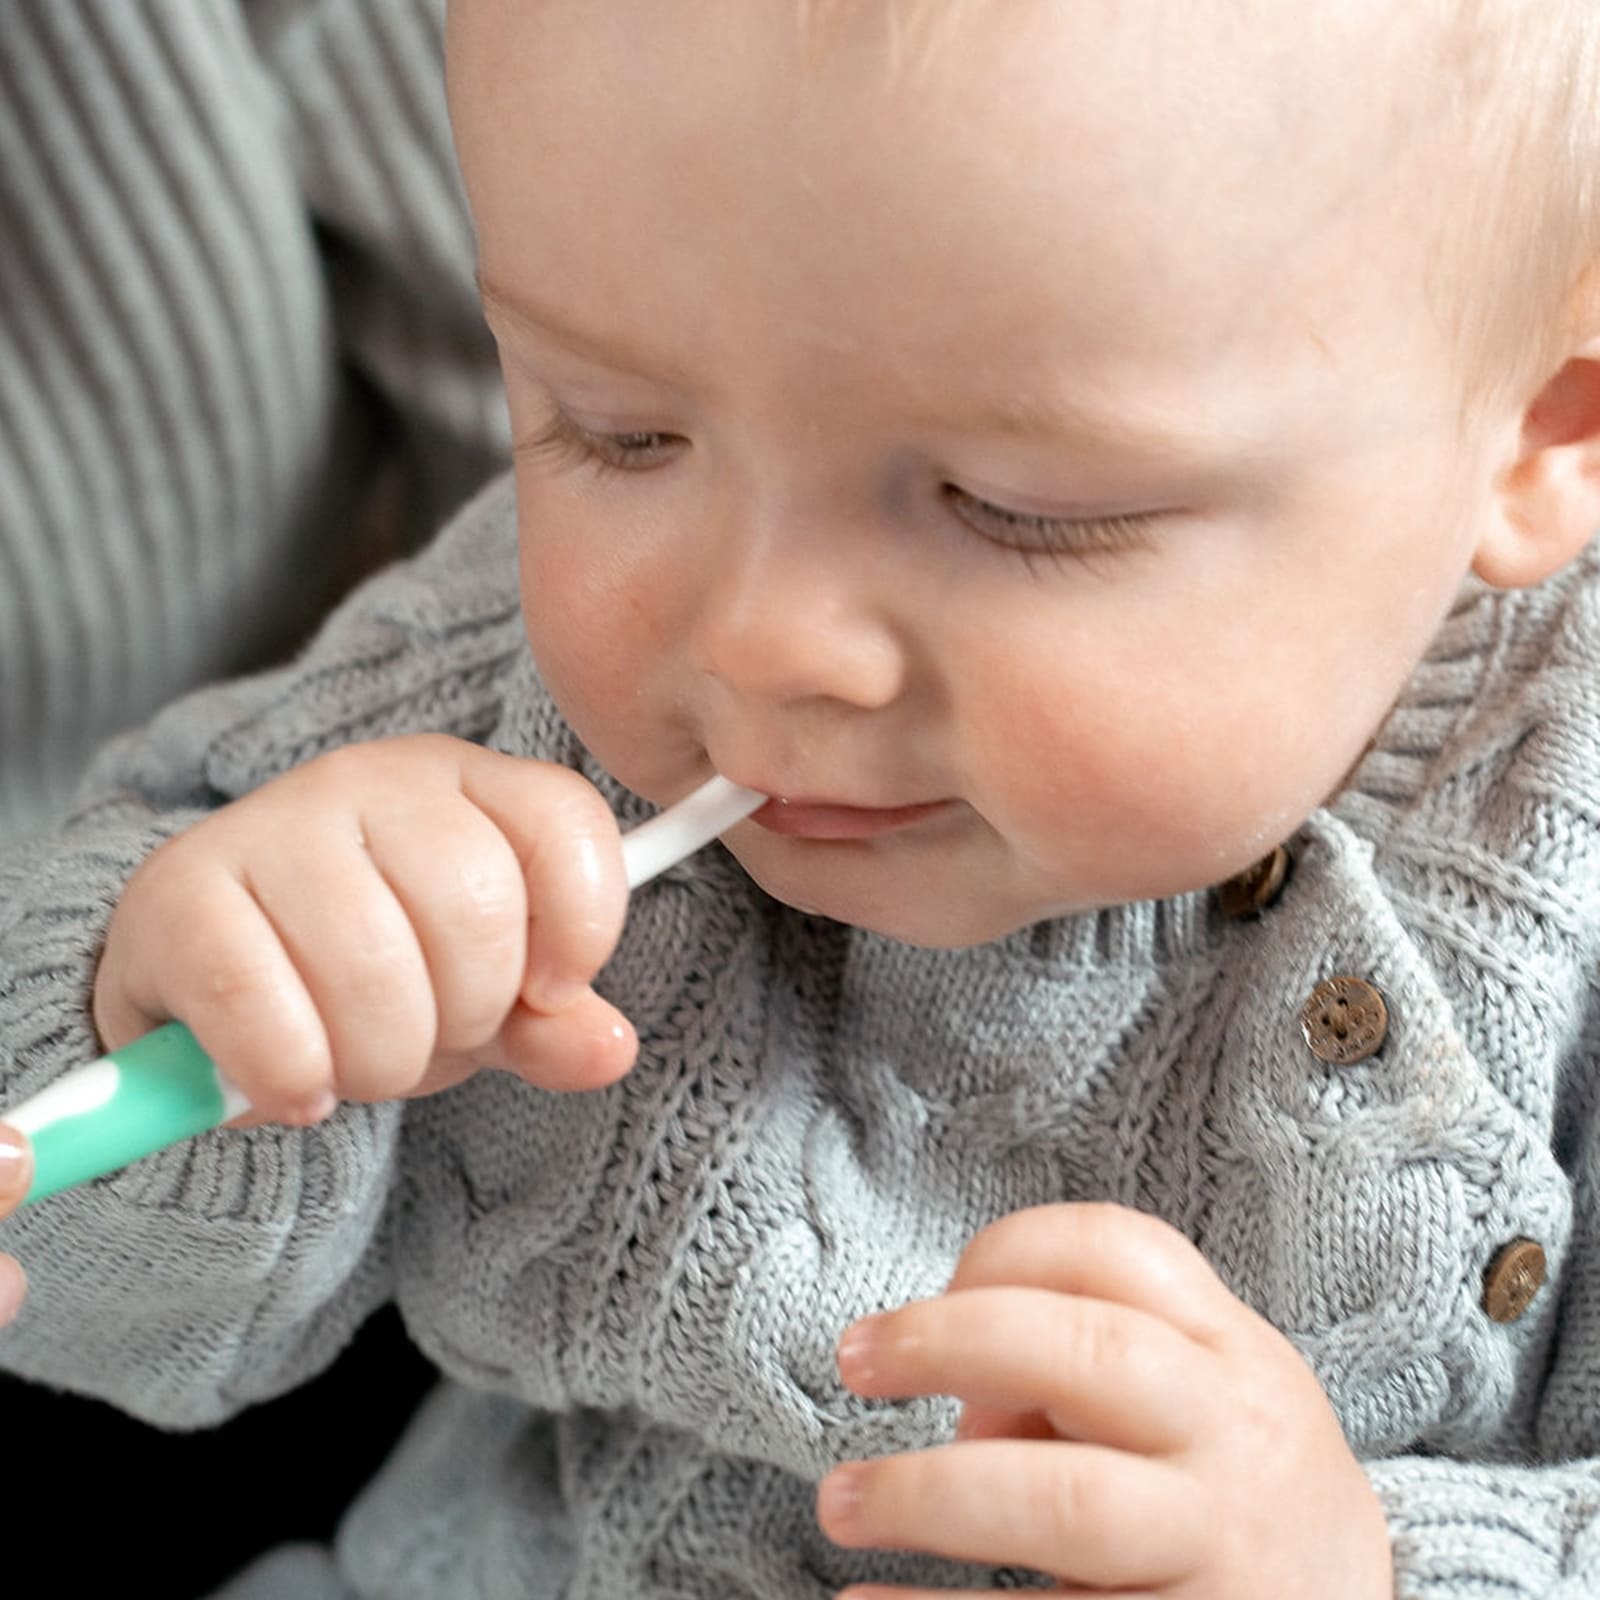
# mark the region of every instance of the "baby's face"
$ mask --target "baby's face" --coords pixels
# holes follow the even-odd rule
[[[884,3],[845,5],[825,50],[799,37],[796,0],[458,0],[452,16],[452,102],[516,431],[525,610],[537,660],[563,711],[604,766],[655,802],[674,800],[712,770],[794,802],[775,829],[746,822],[728,840],[755,879],[788,903],[923,943],[974,943],[1052,914],[1212,884],[1257,859],[1336,789],[1402,687],[1472,562],[1492,497],[1491,449],[1458,431],[1460,381],[1427,295],[1394,130],[1370,112],[1389,73],[1359,71],[1360,42],[1324,39],[1313,53],[1224,25],[1233,3],[1151,8],[1094,0],[970,4],[958,36],[920,66],[891,62]]]

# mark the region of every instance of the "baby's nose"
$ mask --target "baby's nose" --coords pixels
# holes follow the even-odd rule
[[[909,653],[889,607],[848,571],[832,570],[819,550],[745,549],[736,565],[725,568],[702,595],[693,632],[693,656],[696,668],[743,694],[780,702],[825,698],[875,710],[893,702],[905,691]]]

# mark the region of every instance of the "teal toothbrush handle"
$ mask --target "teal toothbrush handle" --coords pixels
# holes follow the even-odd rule
[[[120,1168],[151,1153],[215,1127],[248,1108],[248,1101],[224,1081],[187,1027],[173,1021],[57,1081],[34,1098],[0,1116],[30,1139],[35,1157],[34,1178],[23,1205]]]

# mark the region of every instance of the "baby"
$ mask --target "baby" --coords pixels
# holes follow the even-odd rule
[[[392,1298],[445,1380],[318,1570],[266,1560],[234,1595],[915,1597],[1029,1584],[1176,1600],[1555,1599],[1600,1591],[1600,950],[1600,381],[1593,213],[1573,134],[1600,23],[1564,0],[1286,6],[1237,1],[457,0],[450,37],[452,111],[517,438],[516,466],[417,560],[355,595],[294,666],[191,698],[105,753],[70,824],[0,867],[0,1104],[176,1015],[259,1108],[251,1131],[223,1130],[15,1215],[4,1231],[32,1286],[0,1349],[8,1366],[179,1427],[210,1422],[325,1369],[369,1312]],[[716,772],[774,797],[755,817],[627,903],[617,831]]]

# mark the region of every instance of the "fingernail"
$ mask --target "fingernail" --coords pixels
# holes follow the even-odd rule
[[[830,1524],[836,1532],[844,1532],[857,1516],[863,1498],[864,1482],[864,1471],[859,1465],[849,1464],[835,1469],[825,1478],[819,1488],[817,1512],[819,1521]]]
[[[852,1384],[870,1380],[874,1373],[874,1354],[882,1318],[875,1315],[860,1319],[845,1331],[838,1344],[836,1358],[841,1377]]]
[[[581,980],[558,974],[535,969],[531,975],[525,993],[526,1002],[532,1010],[547,1015],[554,1015],[570,1009],[588,992],[589,985]]]
[[[32,1180],[32,1156],[27,1142],[21,1134],[7,1125],[0,1124],[0,1201],[18,1201],[25,1194]]]

